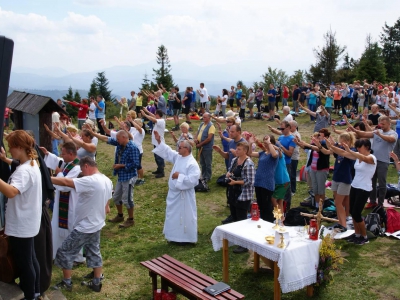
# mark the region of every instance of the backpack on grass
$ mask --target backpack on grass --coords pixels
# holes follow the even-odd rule
[[[210,190],[207,183],[204,179],[199,179],[199,181],[198,185],[196,185],[194,189],[195,189],[195,192],[208,192]]]
[[[386,228],[386,232],[391,233],[393,233],[399,230],[400,230],[400,213],[398,212],[393,208],[388,208],[386,212],[387,216]]]
[[[311,213],[307,209],[300,207],[296,207],[298,208],[293,208],[288,211],[285,216],[284,225],[289,226],[303,226],[310,223],[309,222],[310,218],[305,216],[303,216],[299,213]]]
[[[365,217],[364,221],[365,221],[366,230],[370,232],[376,237],[380,236],[384,236],[384,234],[383,230],[381,226],[381,222],[380,217],[378,213],[370,213]]]

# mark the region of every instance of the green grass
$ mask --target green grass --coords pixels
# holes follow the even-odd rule
[[[102,232],[101,251],[103,256],[105,280],[101,294],[91,292],[80,286],[81,277],[90,271],[84,267],[77,268],[73,272],[74,287],[72,292],[63,292],[68,299],[151,299],[152,295],[150,278],[147,269],[141,266],[139,262],[154,258],[164,254],[168,254],[203,273],[218,280],[222,280],[222,251],[214,252],[210,238],[215,227],[230,213],[226,206],[225,189],[215,184],[216,179],[225,172],[225,166],[221,157],[215,152],[213,159],[213,178],[210,185],[211,193],[196,193],[198,210],[198,243],[194,246],[177,246],[168,244],[162,234],[165,210],[165,200],[168,190],[167,179],[172,164],[167,164],[165,178],[155,179],[151,172],[157,168],[152,153],[151,136],[145,136],[143,163],[145,171],[146,184],[135,188],[135,226],[124,230],[118,228],[118,224],[107,223]],[[347,256],[341,272],[335,275],[333,283],[316,290],[314,299],[400,299],[399,279],[400,271],[399,241],[384,237],[372,241],[367,245],[360,247],[341,241],[336,242]],[[272,299],[273,291],[273,275],[264,268],[257,274],[253,272],[252,258],[249,254],[235,255],[230,252],[230,285],[249,299]],[[111,167],[113,163],[114,148],[99,142],[97,161],[102,172],[111,177]],[[266,121],[253,120],[244,122],[242,128],[255,133],[259,137],[267,133]],[[308,140],[314,125],[307,116],[297,118],[303,139]],[[298,183],[297,192],[292,201],[292,207],[296,207],[307,195],[306,183]],[[307,299],[305,290],[282,294],[282,299]],[[54,266],[53,275],[53,285],[62,279],[62,271]],[[397,182],[397,175],[393,167],[390,167],[388,182]],[[166,144],[173,145],[172,138],[166,133]],[[299,168],[304,164],[305,156],[302,152]],[[112,207],[110,216],[116,215],[116,208]],[[193,128],[197,129],[199,122],[192,122]],[[172,121],[167,121],[167,127],[172,128]],[[219,137],[215,137],[215,143],[220,145]],[[331,192],[327,190],[327,196],[331,196]]]

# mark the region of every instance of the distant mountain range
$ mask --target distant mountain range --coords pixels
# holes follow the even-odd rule
[[[149,79],[152,79],[153,68],[159,68],[155,61],[153,61],[134,66],[116,66],[109,68],[88,72],[72,73],[58,67],[44,68],[38,69],[22,67],[13,67],[10,82],[10,90],[13,89],[21,91],[31,91],[36,90],[36,93],[51,97],[55,99],[62,97],[67,93],[67,89],[71,86],[75,92],[77,89],[82,96],[86,96],[92,81],[98,72],[105,71],[107,79],[109,80],[109,87],[115,95],[125,96],[129,96],[131,90],[137,91],[143,82],[144,74],[147,74]],[[174,82],[179,86],[181,91],[185,89],[188,85],[197,89],[200,82],[204,82],[206,87],[211,95],[220,95],[223,88],[229,89],[230,85],[235,85],[238,80],[242,80],[246,84],[251,84],[255,81],[260,81],[262,73],[265,73],[269,65],[265,62],[253,61],[242,61],[235,63],[206,66],[200,66],[190,62],[181,61],[171,64]]]

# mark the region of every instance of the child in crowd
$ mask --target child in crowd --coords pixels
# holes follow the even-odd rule
[[[241,95],[240,105],[240,109],[239,116],[242,122],[243,120],[244,122],[245,117],[245,113],[247,101],[244,94]]]
[[[332,113],[333,107],[333,99],[331,91],[327,90],[326,93],[325,108],[328,112],[330,114]]]
[[[214,115],[218,117],[221,110],[221,104],[222,100],[220,96],[218,96],[217,99],[216,109],[215,110]]]

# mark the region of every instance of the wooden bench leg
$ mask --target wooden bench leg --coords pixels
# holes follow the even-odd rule
[[[227,239],[223,239],[223,252],[222,250],[223,258],[223,282],[228,283],[229,281],[229,252],[228,241]]]
[[[254,252],[254,271],[256,274],[259,270],[260,264],[260,257],[258,253]]]
[[[168,292],[168,284],[166,280],[162,277],[161,278],[161,290],[163,290],[167,292]]]
[[[313,289],[314,291],[313,285],[310,285],[306,287],[306,293],[308,297],[312,297],[313,295]]]
[[[152,288],[153,290],[157,290],[157,274],[150,271],[149,274],[150,278],[151,276],[152,282]]]
[[[274,262],[274,300],[280,300],[281,298],[281,291],[280,284],[278,280],[279,275],[279,271],[278,262]]]

